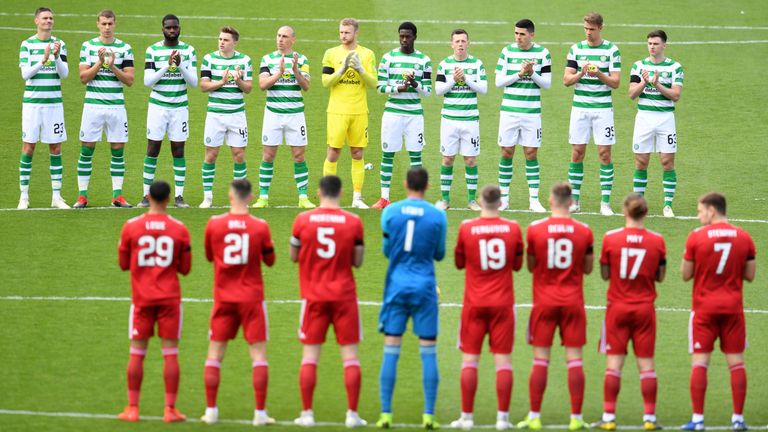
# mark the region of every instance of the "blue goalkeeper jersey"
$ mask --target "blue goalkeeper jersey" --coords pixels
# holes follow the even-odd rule
[[[383,251],[389,260],[384,293],[384,302],[389,303],[394,301],[414,304],[418,304],[425,300],[436,299],[436,281],[433,261],[443,260],[446,250],[446,240],[447,220],[445,212],[436,208],[431,204],[421,199],[406,199],[387,206],[382,215]]]

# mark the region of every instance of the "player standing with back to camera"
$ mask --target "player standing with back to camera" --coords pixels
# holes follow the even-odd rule
[[[362,339],[362,332],[353,267],[359,268],[363,262],[364,248],[363,225],[359,216],[340,209],[341,181],[337,176],[325,176],[320,179],[318,193],[320,200],[320,207],[297,215],[293,225],[290,252],[291,261],[299,263],[299,281],[302,301],[299,326],[299,340],[303,345],[303,352],[299,375],[302,404],[302,411],[293,423],[307,427],[315,425],[313,406],[314,391],[317,379],[317,366],[329,325],[333,325],[343,364],[348,406],[345,423],[348,428],[365,426],[367,422],[359,417],[357,412],[361,385],[361,371],[357,347]]]
[[[262,134],[262,158],[259,170],[259,196],[254,208],[264,208],[269,206],[269,193],[274,171],[274,162],[278,148],[284,142],[291,149],[296,187],[299,196],[298,207],[305,209],[316,208],[307,195],[309,172],[305,158],[305,150],[308,142],[306,121],[304,116],[305,106],[302,92],[309,92],[310,84],[309,60],[304,55],[292,50],[296,40],[295,30],[290,26],[283,26],[278,29],[276,37],[277,50],[262,57],[259,69],[259,88],[266,93],[266,103],[264,111]]]
[[[485,335],[489,335],[489,346],[496,368],[496,388],[498,408],[496,426],[497,430],[511,429],[512,425],[509,421],[509,409],[513,380],[512,360],[511,355],[514,341],[516,315],[513,282],[513,271],[518,271],[522,268],[524,250],[521,229],[516,221],[500,218],[501,194],[500,187],[493,185],[482,189],[480,198],[481,214],[479,218],[463,221],[460,227],[455,252],[456,268],[465,269],[464,300],[461,315],[458,346],[462,353],[462,364],[460,377],[462,406],[460,418],[450,424],[453,428],[470,429],[474,426],[473,409],[478,380],[478,365]]]
[[[61,153],[61,143],[67,140],[65,127],[61,88],[61,79],[66,79],[69,72],[67,61],[67,50],[65,42],[52,35],[54,20],[53,12],[49,8],[41,7],[35,11],[35,24],[38,32],[21,43],[19,58],[19,66],[26,85],[22,102],[22,148],[19,167],[19,178],[20,196],[17,209],[27,209],[29,205],[29,184],[31,176],[33,154],[38,141],[48,144],[50,156],[50,174],[52,190],[51,207],[62,209],[71,208],[61,196],[62,179],[63,171]]]
[[[604,410],[601,420],[592,424],[593,428],[611,431],[617,429],[616,412],[617,399],[621,385],[621,377],[630,339],[632,342],[640,377],[640,386],[644,404],[643,430],[652,431],[661,429],[655,414],[657,383],[654,361],[656,330],[656,321],[654,301],[656,297],[655,282],[660,282],[664,279],[666,268],[666,246],[662,236],[645,228],[644,221],[648,211],[647,201],[641,195],[631,194],[624,199],[623,210],[625,218],[625,227],[607,232],[603,238],[600,262],[602,280],[610,280],[607,295],[608,303],[598,350],[606,355],[606,367],[604,379]]]
[[[434,266],[434,262],[444,259],[447,222],[445,213],[423,199],[428,187],[428,172],[420,166],[409,169],[406,180],[407,198],[390,205],[383,211],[381,222],[383,234],[383,253],[389,260],[384,290],[384,299],[379,318],[379,331],[384,334],[384,352],[380,375],[380,390],[381,414],[377,424],[380,429],[393,427],[392,401],[402,340],[410,317],[413,322],[413,332],[419,337],[419,350],[422,363],[422,377],[424,396],[424,405],[422,424],[425,429],[438,429],[439,425],[435,418],[435,408],[439,379],[437,359],[437,338],[439,330],[437,285]]]
[[[598,149],[600,163],[601,215],[614,215],[610,205],[610,200],[614,178],[614,167],[611,157],[611,149],[615,142],[615,134],[613,108],[611,92],[620,86],[621,55],[617,45],[602,38],[603,17],[594,11],[584,16],[584,28],[586,39],[571,46],[568,55],[563,81],[566,87],[575,87],[570,120],[569,133],[569,142],[572,146],[572,158],[569,166],[568,177],[573,190],[573,202],[571,213],[580,211],[581,189],[584,177],[584,159],[591,134]]]
[[[158,329],[164,362],[163,375],[165,386],[165,407],[163,421],[168,422],[185,421],[186,417],[175,407],[179,385],[180,372],[178,358],[178,346],[182,330],[181,288],[177,274],[187,275],[191,267],[191,253],[189,232],[183,223],[167,214],[171,190],[167,182],[159,181],[152,184],[149,191],[150,208],[145,214],[128,220],[123,227],[118,247],[119,265],[123,271],[130,270],[132,295],[129,322],[130,355],[127,370],[128,404],[118,418],[130,422],[139,421],[139,402],[141,385],[143,377],[143,364],[147,351],[149,340],[154,334],[155,322]]]
[[[698,219],[703,226],[690,233],[686,242],[681,271],[684,282],[693,279],[693,303],[689,326],[689,351],[692,355],[692,369],[690,379],[690,390],[693,412],[691,420],[680,429],[694,431],[704,431],[704,405],[707,386],[707,372],[716,339],[720,339],[720,349],[724,354],[729,368],[733,403],[732,430],[745,432],[748,428],[742,415],[746,398],[747,382],[744,355],[747,343],[743,301],[743,281],[754,281],[756,270],[756,251],[754,242],[746,231],[729,223],[726,214],[726,197],[714,192],[702,196],[698,203]]]
[[[217,394],[220,382],[220,370],[229,340],[235,339],[239,327],[243,327],[243,337],[247,341],[252,364],[252,381],[255,398],[255,409],[252,424],[256,426],[272,424],[276,421],[267,415],[266,402],[268,379],[267,344],[268,336],[268,322],[261,263],[271,267],[275,261],[274,247],[269,227],[266,221],[250,215],[248,209],[253,197],[251,183],[246,179],[238,179],[231,183],[229,194],[230,209],[228,213],[212,217],[207,224],[204,237],[206,258],[214,264],[213,307],[211,313],[209,332],[209,344],[204,373],[206,400],[206,410],[200,421],[210,424],[218,422]]]
[[[240,35],[234,27],[225,26],[220,29],[218,40],[219,50],[205,55],[200,69],[200,89],[208,94],[208,103],[204,133],[205,154],[202,169],[202,179],[204,199],[198,207],[209,208],[213,205],[213,186],[215,174],[215,164],[221,147],[225,140],[232,153],[233,161],[233,180],[245,179],[247,175],[245,149],[248,143],[248,128],[246,119],[244,94],[248,94],[252,91],[253,81],[252,62],[250,57],[236,50]]]
[[[518,423],[517,427],[523,429],[540,430],[542,426],[540,414],[544,393],[546,389],[549,362],[555,331],[558,327],[564,348],[568,372],[568,387],[571,405],[571,416],[568,430],[573,431],[589,428],[582,416],[585,380],[583,369],[583,347],[586,343],[586,315],[584,305],[583,276],[591,273],[593,266],[593,233],[587,225],[572,218],[569,209],[573,203],[570,185],[559,182],[551,188],[549,202],[552,213],[550,217],[532,222],[527,228],[527,268],[533,275],[533,306],[530,316],[527,334],[528,343],[533,346],[533,365],[529,380],[530,411],[525,419]]]
[[[647,45],[650,56],[633,64],[631,71],[629,90],[630,99],[638,98],[638,110],[635,120],[633,139],[633,151],[635,155],[634,189],[636,193],[644,194],[647,186],[647,172],[651,152],[659,152],[663,171],[662,180],[664,200],[663,213],[664,217],[674,217],[672,205],[677,183],[677,176],[674,168],[675,154],[677,150],[677,141],[674,111],[676,102],[680,100],[684,76],[682,64],[665,56],[667,34],[662,30],[654,30],[647,35]]]
[[[116,15],[110,10],[102,10],[97,17],[97,26],[100,33],[99,37],[84,42],[80,51],[80,81],[86,85],[86,90],[80,132],[81,146],[78,164],[78,182],[79,196],[73,208],[85,208],[88,204],[88,188],[92,171],[93,158],[96,142],[101,140],[102,132],[106,132],[111,152],[110,171],[113,191],[111,204],[116,207],[132,208],[122,195],[122,189],[125,171],[124,147],[128,140],[128,124],[123,87],[132,85],[134,81],[134,53],[130,45],[115,37]]]
[[[145,58],[144,85],[153,89],[150,94],[147,115],[147,151],[144,161],[144,197],[137,207],[148,207],[148,190],[154,179],[162,141],[167,133],[170,142],[173,159],[173,167],[175,184],[174,203],[177,208],[189,208],[183,197],[186,172],[186,160],[184,156],[185,143],[189,135],[189,117],[187,87],[196,87],[198,81],[196,72],[197,60],[195,48],[179,40],[181,29],[178,17],[170,13],[162,18],[162,28],[164,40],[147,47]]]

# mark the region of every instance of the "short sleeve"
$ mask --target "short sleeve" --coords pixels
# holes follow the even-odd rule
[[[79,62],[80,65],[84,65],[91,66],[91,64],[89,60],[90,56],[89,49],[89,44],[86,42],[84,42],[81,47],[80,51]]]
[[[529,226],[526,233],[526,246],[528,251],[527,254],[530,255],[535,255],[535,229],[534,227],[529,225]]]
[[[684,76],[683,66],[678,63],[674,73],[673,85],[682,86],[683,86]]]
[[[685,244],[684,257],[685,261],[694,261],[695,251],[695,233],[691,233],[688,237]]]
[[[246,56],[247,61],[244,67],[244,73],[243,80],[246,81],[252,81],[253,77],[253,73],[252,62],[251,58]]]
[[[544,55],[542,59],[541,67],[543,68],[549,66],[551,67],[552,64],[551,55],[549,51],[550,50],[544,49]]]
[[[133,62],[134,58],[134,53],[132,48],[131,45],[127,44],[126,45],[126,49],[124,59],[124,61],[129,60],[132,62]]]
[[[621,55],[618,47],[614,45],[611,56],[609,67],[609,72],[620,71],[621,69]]]
[[[192,47],[190,46],[189,60],[190,62],[191,67],[196,68],[197,66],[197,59],[196,50]]]
[[[306,78],[310,78],[310,67],[308,58],[306,56],[302,55],[299,60],[299,69],[304,77]]]
[[[67,56],[67,47],[66,43],[62,40],[58,39],[60,40],[57,41],[61,43],[60,48],[60,55],[64,60]]]
[[[131,248],[131,244],[130,227],[128,223],[125,223],[122,228],[118,245],[118,253],[129,253]]]
[[[207,54],[203,59],[200,69],[201,75],[203,71],[211,71],[210,62],[210,58]]]
[[[630,76],[635,76],[640,77],[642,72],[639,66],[639,64],[638,62],[634,62],[632,66],[630,72]]]
[[[500,53],[495,69],[497,74],[502,74],[502,75],[506,73],[507,62],[507,58],[505,54],[505,49],[503,49]]]
[[[480,65],[479,66],[478,74],[480,82],[481,81],[487,81],[487,76],[485,67],[482,61],[479,61]]]
[[[577,59],[576,58],[574,51],[574,46],[571,46],[567,55],[567,60],[570,61],[576,62]]]

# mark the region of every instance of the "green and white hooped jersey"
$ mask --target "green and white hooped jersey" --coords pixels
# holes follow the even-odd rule
[[[84,103],[98,105],[125,105],[123,88],[123,84],[109,68],[101,66],[93,80],[86,84],[86,91]],[[131,46],[117,38],[110,44],[104,44],[97,37],[83,43],[81,47],[79,64],[91,67],[99,62],[98,52],[101,48],[105,48],[108,54],[115,57],[114,63],[115,67],[122,70],[127,67],[134,67],[134,54]],[[104,65],[109,60],[105,57]]]
[[[182,75],[176,66],[172,66],[153,87],[149,99],[149,103],[168,108],[188,107],[187,84]],[[152,69],[157,71],[168,65],[170,55],[174,50],[178,50],[181,56],[181,64],[188,63],[190,67],[196,69],[197,65],[196,51],[192,46],[180,41],[177,46],[168,47],[164,45],[164,41],[160,41],[147,48],[145,58],[145,69]]]
[[[53,54],[51,53],[48,60],[36,74],[26,81],[25,89],[22,102],[26,104],[34,104],[45,105],[62,104],[61,81]],[[60,39],[54,36],[47,40],[40,40],[34,35],[21,42],[19,57],[19,68],[34,66],[43,59],[46,45],[53,45],[56,41],[60,42],[60,58],[66,62],[67,52],[66,44]]]
[[[479,114],[477,93],[463,82],[458,82],[453,85],[449,92],[444,95],[444,101],[441,113],[442,117],[449,120],[472,121],[479,121]],[[440,62],[437,72],[437,81],[445,81],[447,76],[452,76],[455,67],[460,67],[466,76],[471,78],[475,82],[487,81],[487,77],[485,68],[481,60],[473,56],[469,55],[467,59],[460,61],[451,56]]]
[[[496,67],[496,73],[506,77],[519,73],[523,61],[535,61],[533,69],[536,74],[551,73],[551,59],[550,52],[545,48],[535,43],[529,50],[522,50],[515,44],[510,44],[501,51]],[[506,87],[505,86],[500,111],[524,114],[541,114],[541,88],[527,75]]]
[[[277,74],[280,68],[280,59],[284,57],[284,71],[282,75],[274,85],[267,90],[266,95],[266,109],[277,114],[291,114],[304,112],[304,102],[301,88],[292,70],[293,64],[293,53],[282,55],[278,50],[263,56],[260,63],[259,74],[263,73],[267,73],[271,76]],[[310,78],[309,65],[307,57],[299,53],[298,56],[297,66],[301,74],[308,79]]]
[[[383,55],[378,68],[378,83],[377,88],[379,92],[389,94],[384,111],[397,114],[416,115],[423,115],[423,108],[421,104],[421,97],[417,89],[410,87],[403,93],[396,93],[395,89],[405,83],[403,73],[413,73],[415,80],[425,93],[430,94],[432,90],[432,63],[429,57],[417,50],[410,54],[404,54],[397,48]]]
[[[571,46],[567,58],[567,67],[573,68],[580,72],[584,64],[591,63],[597,65],[602,73],[606,74],[621,70],[621,55],[617,46],[609,41],[605,40],[598,46],[593,47],[585,40]],[[572,106],[576,108],[589,109],[612,109],[611,88],[603,83],[598,78],[585,75],[575,84],[574,96]]]
[[[667,58],[661,63],[655,64],[648,58],[635,62],[632,67],[630,77],[632,82],[642,82],[642,71],[647,70],[651,80],[655,74],[659,74],[659,83],[665,87],[670,88],[674,85],[683,86],[684,74],[682,65],[673,59]],[[674,112],[675,108],[675,103],[663,95],[654,87],[649,84],[644,87],[638,99],[638,110],[643,111],[668,112]]]
[[[207,111],[212,113],[229,114],[241,112],[245,111],[245,104],[243,92],[237,85],[233,77],[234,72],[238,66],[243,73],[243,81],[250,81],[253,77],[252,64],[251,57],[236,51],[232,57],[226,58],[221,56],[217,50],[204,56],[201,66],[200,73],[201,78],[208,78],[213,81],[219,81],[223,78],[225,69],[230,69],[229,79],[225,85],[218,89],[209,93],[208,100]]]

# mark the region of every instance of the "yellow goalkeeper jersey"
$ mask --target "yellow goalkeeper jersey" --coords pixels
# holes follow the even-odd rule
[[[330,94],[327,112],[339,114],[368,114],[367,95],[367,87],[356,70],[348,68],[340,80],[330,88]],[[343,45],[326,50],[322,62],[323,74],[332,74],[342,67],[345,59],[349,52]],[[367,74],[369,74],[375,79],[376,75],[375,58],[373,51],[358,44],[355,50],[358,54],[361,63]]]

